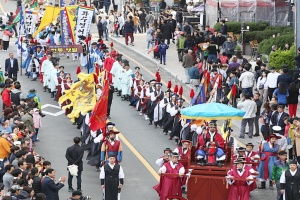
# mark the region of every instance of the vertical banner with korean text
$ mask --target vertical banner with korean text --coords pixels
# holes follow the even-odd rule
[[[25,25],[27,34],[33,34],[35,31],[36,20],[38,12],[36,11],[26,11],[25,14],[26,12],[25,17]]]
[[[75,33],[75,44],[79,44],[83,43],[85,39],[88,35],[90,31],[91,24],[93,15],[94,13],[94,9],[90,7],[79,6],[77,12],[77,17]]]
[[[74,6],[66,6],[65,8],[66,14],[65,12],[67,20],[65,21],[69,24],[68,25],[70,28],[71,36],[70,34],[73,44],[75,41],[74,37],[76,26],[77,14],[77,10],[78,6],[76,5]]]
[[[61,44],[63,45],[67,45],[72,44],[71,29],[70,31],[69,23],[67,21],[66,14],[66,10],[64,9],[60,11],[61,27]]]

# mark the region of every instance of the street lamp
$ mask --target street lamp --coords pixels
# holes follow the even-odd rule
[[[250,27],[248,26],[245,27],[245,23],[241,23],[241,27],[242,39],[242,53],[244,56],[245,52],[245,46],[244,37],[244,33],[250,31]]]

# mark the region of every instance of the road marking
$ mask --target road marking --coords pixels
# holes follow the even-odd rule
[[[5,11],[3,6],[1,2],[0,3],[0,9],[2,12],[4,16],[6,12]]]
[[[50,107],[55,108],[61,110],[55,113],[44,111],[43,112],[44,114],[54,116],[56,117],[57,116],[64,114],[65,112],[63,109],[62,111],[60,106],[53,105],[51,104],[45,104],[41,106],[42,111],[44,108]]]

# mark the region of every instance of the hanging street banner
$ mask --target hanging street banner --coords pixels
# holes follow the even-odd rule
[[[94,13],[94,9],[90,7],[79,6],[77,10],[77,18],[75,32],[75,44],[84,44],[85,42],[85,40],[90,32],[90,30],[92,19]]]
[[[57,53],[61,54],[62,53],[82,53],[83,51],[83,49],[82,45],[52,45],[54,46],[49,46],[50,51],[54,52],[52,53]]]
[[[26,11],[25,14],[25,25],[27,34],[33,34],[35,30],[36,20],[38,12],[36,11]]]

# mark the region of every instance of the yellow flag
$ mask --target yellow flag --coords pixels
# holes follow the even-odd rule
[[[230,100],[232,95],[232,91],[231,89],[227,96],[227,100],[228,98]]]
[[[66,6],[65,8],[69,25],[71,29],[71,32],[72,40],[74,43],[74,38],[76,22],[76,17],[78,5],[75,5],[71,6]]]
[[[96,103],[97,98],[95,90],[94,74],[89,74],[79,73],[78,75],[79,81],[71,85],[70,89],[65,91],[65,94],[59,98],[59,103],[61,104],[67,100],[71,101],[71,103],[67,105],[62,107],[62,109],[66,109],[72,107],[73,107],[72,111],[68,116],[74,123],[75,119],[75,118],[79,117],[79,113],[85,114],[93,109]]]
[[[57,16],[59,15],[61,8],[52,6],[46,6],[46,9],[43,17],[42,18],[40,25],[38,29],[33,35],[34,39],[36,37],[38,33],[39,33],[47,26],[56,19]]]

